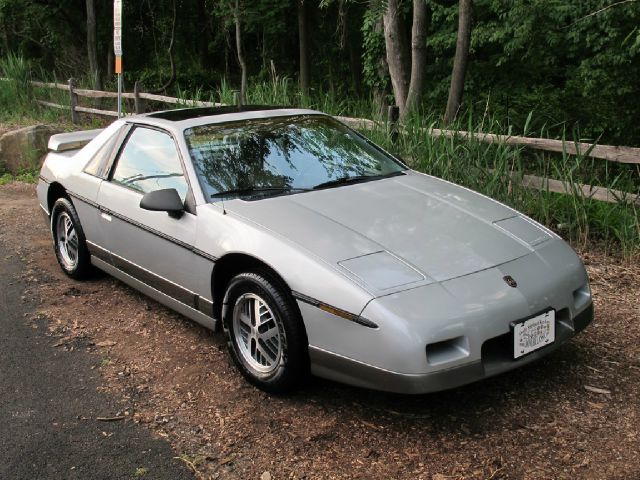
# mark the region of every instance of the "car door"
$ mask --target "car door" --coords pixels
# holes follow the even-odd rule
[[[175,188],[186,205],[191,193],[189,184],[185,175],[179,151],[173,137],[167,132],[156,128],[144,126],[133,126],[115,161],[110,174],[100,187],[98,202],[101,209],[100,218],[104,248],[110,253],[111,261],[115,267],[153,288],[185,304],[193,307],[197,302],[195,279],[193,272],[195,257],[193,247],[195,240],[197,219],[195,212],[186,207],[184,214],[178,217],[162,212],[149,211],[140,208],[140,201],[145,193],[167,188]]]

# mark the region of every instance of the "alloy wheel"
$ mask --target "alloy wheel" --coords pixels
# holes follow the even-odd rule
[[[235,302],[233,313],[233,330],[236,344],[241,355],[247,364],[256,371],[264,374],[272,372],[279,366],[283,353],[284,333],[272,310],[264,299],[253,293],[243,293]]]
[[[76,267],[78,263],[79,241],[77,233],[71,218],[67,212],[62,212],[57,216],[56,223],[56,236],[57,246],[61,260],[64,265],[68,270],[72,270]]]

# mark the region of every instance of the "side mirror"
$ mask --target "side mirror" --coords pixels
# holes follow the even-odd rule
[[[163,211],[169,213],[170,216],[177,218],[181,217],[184,211],[184,205],[176,189],[171,188],[148,192],[143,196],[140,202],[140,208],[152,211]]]

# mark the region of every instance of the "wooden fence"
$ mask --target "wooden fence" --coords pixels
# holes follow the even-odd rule
[[[472,139],[488,143],[504,143],[544,151],[565,153],[573,155],[581,155],[618,163],[640,165],[640,148],[634,147],[601,145],[542,138],[536,138],[476,132],[459,131],[431,128],[427,132],[433,136],[455,137],[465,139]],[[610,203],[624,202],[640,206],[640,195],[591,185],[577,184],[525,174],[521,183],[522,187],[564,194],[579,195]],[[90,90],[77,88],[74,80],[70,79],[67,84],[31,81],[37,87],[59,89],[69,92],[69,105],[62,105],[36,99],[39,104],[52,108],[70,110],[73,123],[79,123],[79,113],[84,113],[114,117],[118,116],[118,112],[81,106],[78,101],[78,97],[93,98],[117,98],[118,94],[113,92]],[[134,112],[137,114],[146,112],[146,102],[151,101],[189,106],[208,107],[225,106],[222,103],[188,100],[142,92],[137,81],[133,93],[123,93],[122,98],[134,100]],[[382,125],[375,120],[336,116],[337,119],[355,128],[364,129],[378,128]]]
[[[62,105],[40,100],[36,100],[37,103],[48,107],[66,110],[70,110],[73,123],[79,123],[79,112],[105,116],[118,117],[117,111],[106,110],[86,107],[79,105],[78,97],[95,98],[118,98],[117,92],[100,91],[77,88],[74,80],[71,78],[67,84],[32,81],[31,84],[37,87],[63,90],[69,92],[69,105]],[[154,101],[172,104],[183,104],[191,106],[206,107],[223,106],[223,104],[219,103],[190,100],[186,101],[177,98],[141,92],[138,83],[136,81],[133,93],[122,92],[122,98],[134,100],[134,112],[137,114],[146,112],[146,101]]]

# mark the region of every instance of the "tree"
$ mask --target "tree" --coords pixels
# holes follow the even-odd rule
[[[404,116],[420,105],[424,88],[426,77],[426,22],[427,12],[426,5],[424,0],[414,0],[413,5],[413,21],[412,25],[411,56],[412,61],[411,70],[411,76],[407,98],[407,104]]]
[[[426,50],[426,5],[424,0],[413,0],[413,18],[411,38],[411,56],[409,56],[409,48],[406,41],[404,19],[399,0],[388,0],[387,9],[383,16],[384,30],[387,62],[396,103],[399,108],[401,121],[407,118],[410,112],[416,108],[421,100],[425,82]]]
[[[102,90],[102,83],[100,70],[98,64],[97,41],[96,16],[95,5],[95,0],[86,0],[87,24],[87,47],[90,76],[95,90]]]
[[[448,124],[455,120],[461,104],[464,90],[465,78],[467,69],[471,35],[471,20],[473,4],[471,0],[459,0],[459,7],[458,29],[456,47],[448,99],[443,123]]]
[[[308,95],[310,86],[309,55],[308,38],[307,11],[305,0],[297,0],[298,31],[299,39],[299,74],[300,88],[304,95]]]
[[[246,103],[247,79],[247,67],[242,46],[242,35],[240,15],[240,7],[239,0],[235,0],[235,6],[233,12],[235,27],[235,38],[238,62],[241,70],[241,78],[240,101],[241,105]]]
[[[161,93],[165,91],[173,84],[176,79],[176,68],[173,51],[175,40],[176,31],[177,11],[176,0],[172,0],[172,10],[171,33],[169,44],[167,51],[170,62],[170,77],[162,86],[155,90],[152,90],[151,93]]]
[[[389,91],[389,69],[386,60],[386,51],[383,20],[383,11],[379,7],[378,0],[369,0],[368,7],[364,13],[361,30],[363,43],[362,48],[362,64],[364,83],[372,90],[375,103],[379,110],[381,116],[387,113]]]

